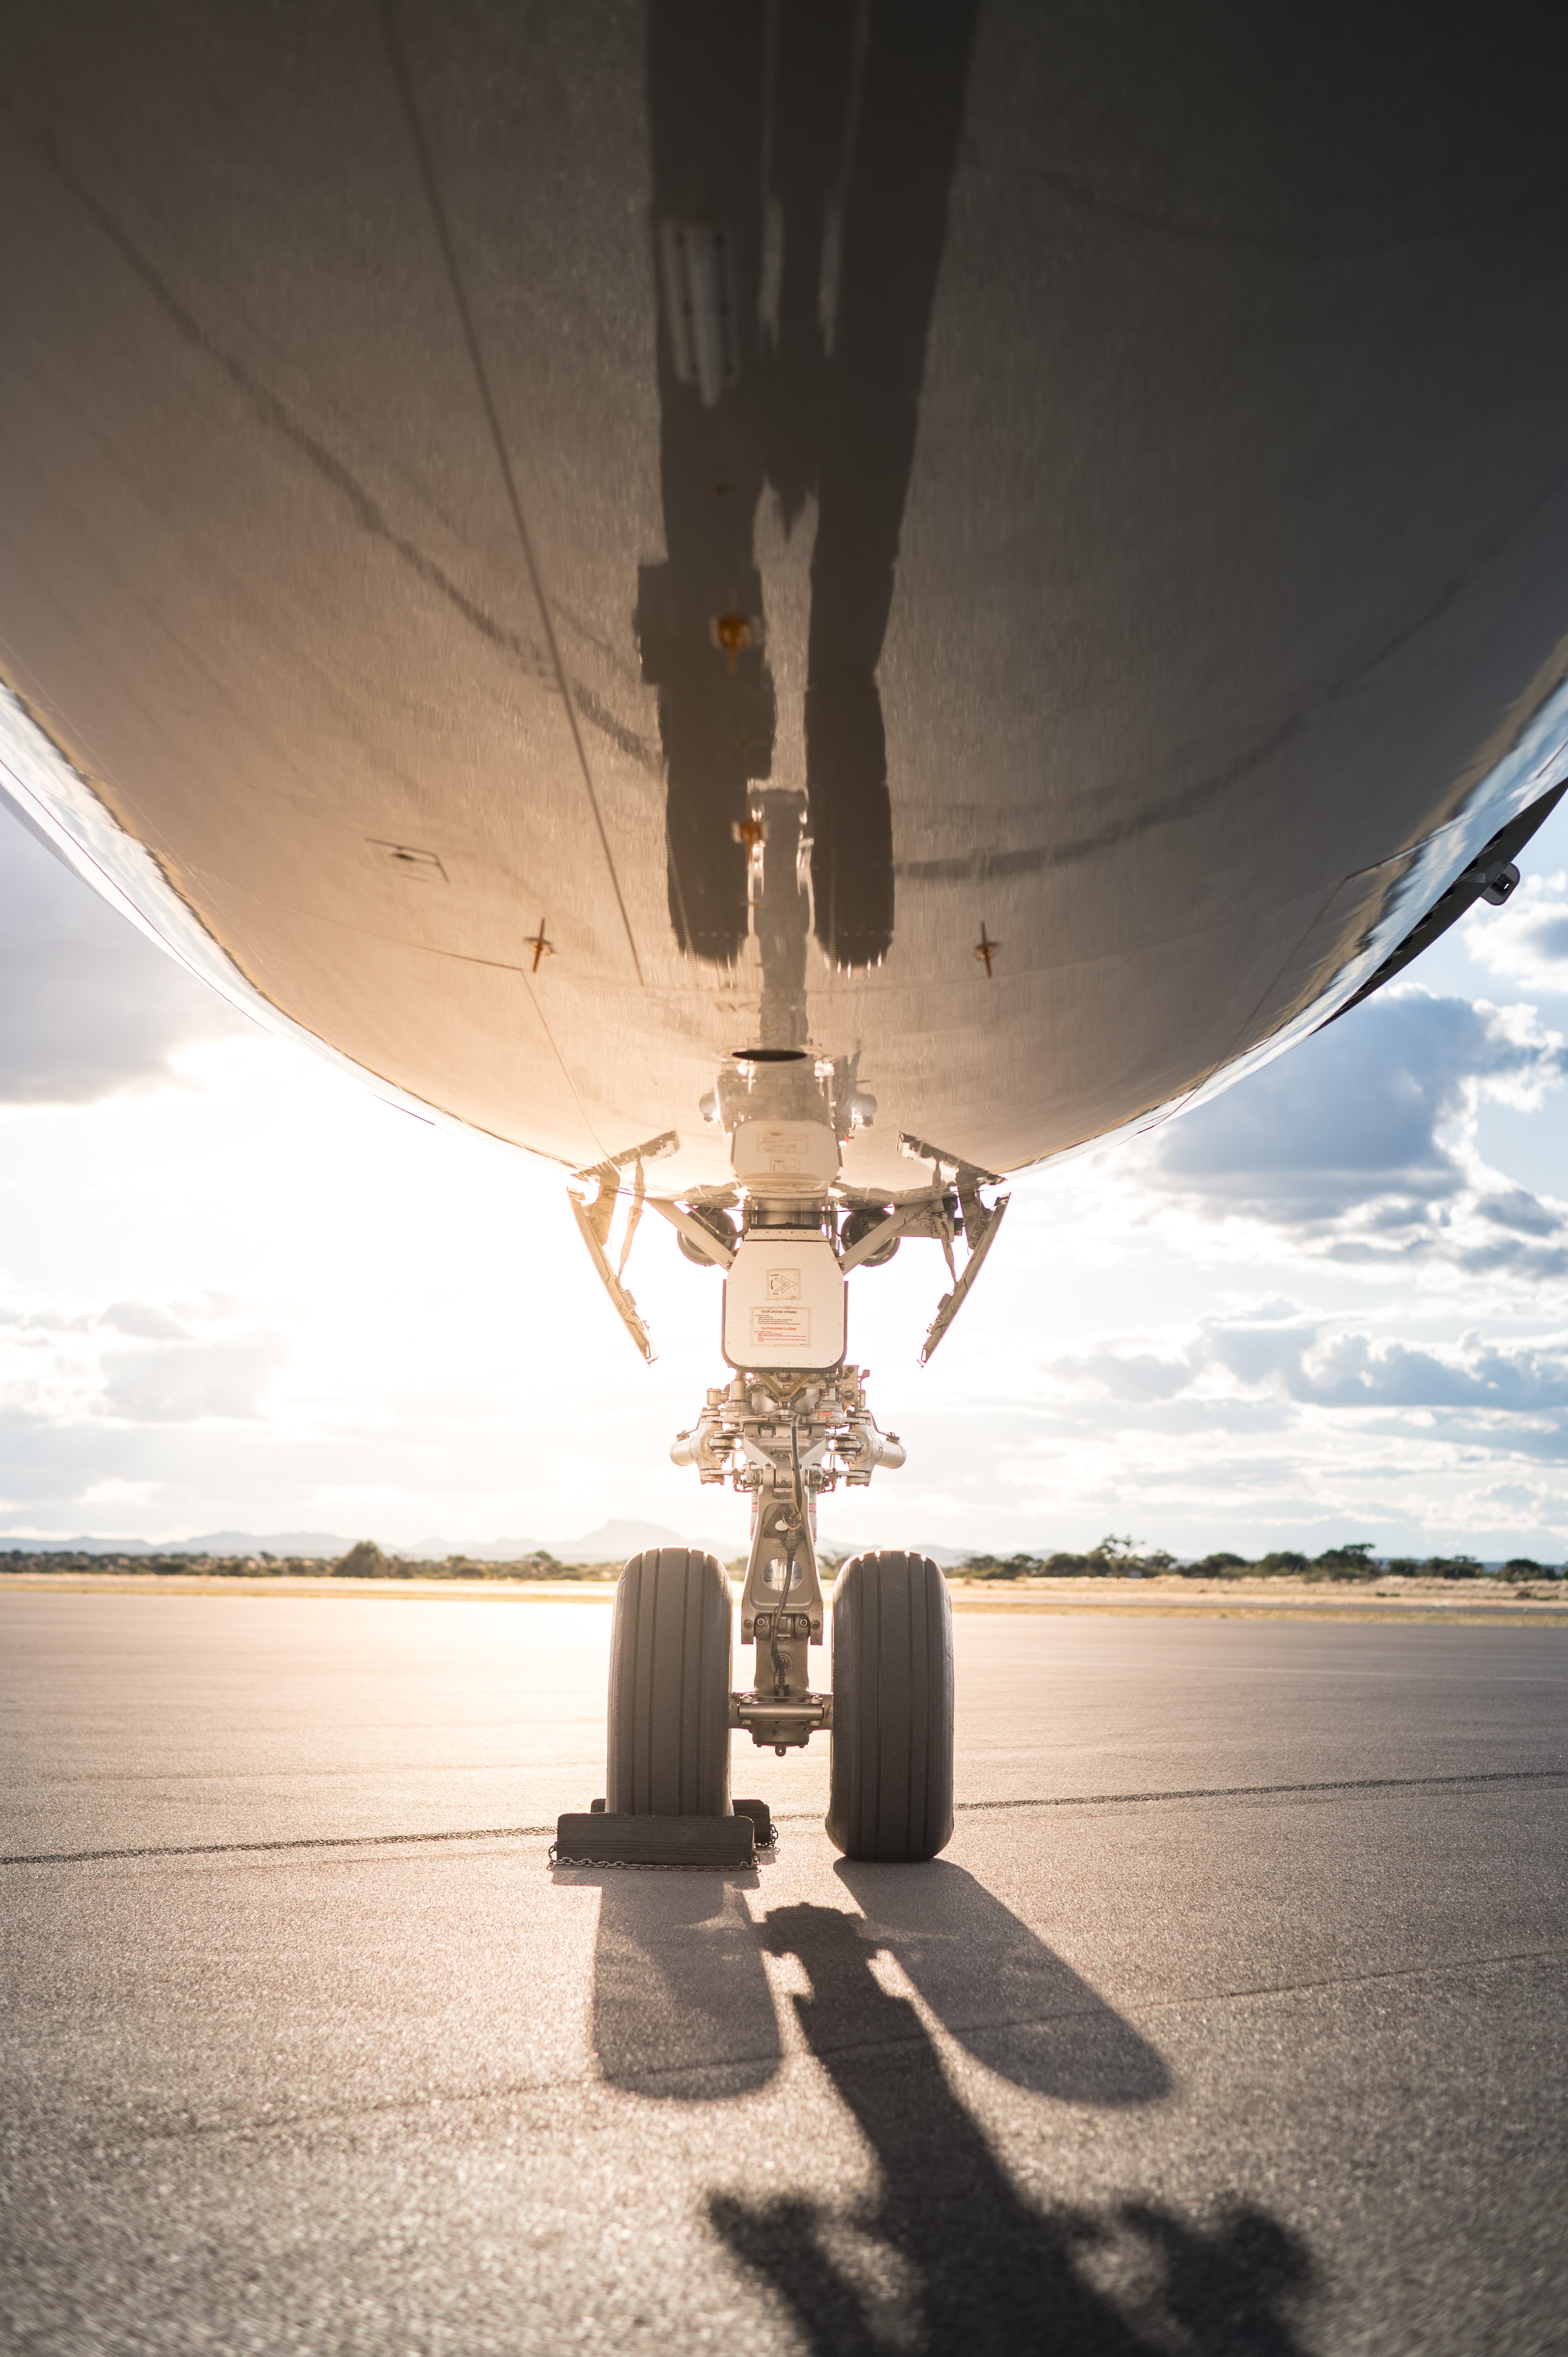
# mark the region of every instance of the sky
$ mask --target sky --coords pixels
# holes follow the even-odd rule
[[[668,1463],[668,1446],[719,1378],[719,1276],[687,1265],[662,1222],[645,1222],[627,1274],[660,1352],[645,1368],[598,1287],[568,1213],[561,1171],[391,1108],[308,1049],[258,1030],[144,939],[0,808],[0,1546],[36,1535],[168,1540],[217,1530],[331,1533],[397,1544],[564,1542],[621,1518],[744,1551],[746,1504]],[[1370,1540],[1377,1553],[1568,1555],[1568,804],[1522,856],[1526,882],[1501,910],[1479,906],[1393,988],[1198,1111],[1145,1136],[1024,1178],[974,1292],[927,1370],[918,1349],[947,1276],[936,1246],[916,1243],[850,1283],[850,1358],[869,1369],[873,1412],[907,1443],[908,1465],[822,1503],[823,1543],[1013,1550],[1085,1546],[1110,1532],[1183,1555]]]

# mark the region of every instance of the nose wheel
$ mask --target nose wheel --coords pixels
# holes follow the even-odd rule
[[[618,1585],[611,1637],[607,1812],[628,1816],[723,1817],[730,1814],[729,1736],[733,1606],[727,1576],[713,1555],[685,1549],[650,1550],[629,1560]]]
[[[854,1557],[838,1574],[832,1606],[832,1706],[831,1797],[825,1829],[835,1846],[852,1860],[916,1863],[935,1857],[950,1837],[953,1820],[953,1691],[950,1602],[944,1578],[934,1562],[921,1555],[884,1550]]]
[[[950,1598],[939,1566],[924,1556],[886,1550],[855,1556],[841,1571],[832,1600],[832,1694],[794,1704],[771,1693],[731,1695],[732,1601],[728,1579],[715,1558],[691,1550],[650,1550],[628,1562],[618,1588],[612,1628],[607,1801],[609,1817],[712,1821],[744,1812],[762,1818],[760,1840],[770,1835],[760,1803],[730,1803],[729,1741],[731,1726],[745,1726],[757,1743],[794,1749],[823,1725],[831,1728],[831,1797],[825,1829],[836,1848],[854,1860],[909,1864],[931,1859],[945,1846],[952,1831],[953,1692]],[[773,1631],[758,1626],[758,1653],[778,1650]],[[809,1616],[801,1612],[798,1652],[804,1658]],[[685,1863],[723,1863],[701,1850]]]

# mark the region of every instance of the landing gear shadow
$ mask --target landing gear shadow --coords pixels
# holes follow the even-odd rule
[[[1111,2107],[1155,2103],[1171,2093],[1171,2076],[1158,2050],[1007,1908],[960,1866],[938,1859],[918,1870],[843,1860],[834,1869],[866,1918],[859,1933],[869,1949],[890,1953],[950,2035],[983,2063],[1017,2086],[1061,2101]]]
[[[779,2067],[783,2050],[757,1932],[742,1883],[757,1884],[755,1870],[739,1878],[692,1873],[627,1873],[605,1871],[602,1885],[592,2000],[593,2037],[599,2067],[607,2083],[655,2100],[713,2101],[742,2096],[768,2083]]]
[[[1149,2357],[1181,2347],[1216,2357],[1305,2357],[1292,2311],[1310,2288],[1314,2269],[1305,2244],[1256,2204],[1233,2204],[1203,2224],[1146,2201],[1125,2201],[1096,2208],[1032,2202],[1015,2188],[980,2125],[958,2098],[912,2006],[881,1989],[870,1969],[871,1948],[852,1919],[835,1910],[799,1905],[768,1917],[769,1941],[804,1964],[813,1994],[793,2000],[808,2042],[877,2158],[875,2201],[848,2212],[800,2195],[754,2204],[727,2195],[710,2199],[710,2220],[736,2261],[787,2306],[809,2351],[829,2357],[893,2346],[918,2348],[928,2357],[1009,2357],[1047,2350],[1060,2357]],[[845,2262],[846,2243],[864,2255],[853,2273]]]
[[[911,2347],[931,2357],[1159,2357],[1178,2347],[1217,2357],[1307,2357],[1300,2326],[1317,2273],[1305,2243],[1257,2203],[1230,2200],[1199,2219],[1138,2197],[1086,2204],[1034,2200],[1013,2182],[982,2124],[961,2101],[914,2005],[883,1988],[872,1966],[877,1950],[890,1950],[946,2027],[987,2066],[1038,2095],[1100,2107],[1157,2104],[1172,2084],[1159,2052],[972,1877],[951,1865],[886,1867],[840,1863],[836,1873],[866,1914],[809,1903],[775,1908],[756,1921],[747,1892],[716,1878],[605,1876],[593,2011],[600,2066],[609,2083],[645,2097],[709,2103],[754,2093],[779,2069],[783,2048],[762,1961],[765,1952],[799,1960],[811,1993],[790,1999],[808,2046],[876,2158],[872,2198],[843,2205],[801,2191],[762,2201],[710,2195],[708,2219],[736,2264],[782,2304],[812,2357]]]
[[[777,1929],[821,1919],[843,1923],[842,1955],[865,1965],[865,1979],[835,1970],[835,1987],[884,2019],[885,1998],[868,1965],[878,1951],[892,1954],[951,2036],[987,2067],[1026,2091],[1064,2102],[1114,2107],[1156,2103],[1171,2092],[1171,2076],[1158,2050],[964,1868],[940,1860],[915,1869],[838,1861],[834,1871],[864,1914],[822,1909],[760,1910],[757,1875],[582,1873],[602,1889],[593,1995],[594,2041],[602,2074],[612,2083],[656,2099],[715,2100],[753,2091],[774,2074],[783,2052],[763,1955],[795,1952]],[[841,2034],[851,2040],[864,2034],[847,2018]]]

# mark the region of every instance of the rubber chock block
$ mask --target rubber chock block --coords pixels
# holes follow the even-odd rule
[[[756,1828],[751,1816],[649,1815],[604,1813],[563,1813],[557,1824],[556,1864],[674,1866],[726,1870],[755,1865]]]
[[[768,1846],[772,1837],[772,1823],[769,1806],[766,1801],[750,1798],[736,1798],[732,1804],[736,1815],[745,1815],[750,1818],[755,1825],[757,1845],[760,1847]]]

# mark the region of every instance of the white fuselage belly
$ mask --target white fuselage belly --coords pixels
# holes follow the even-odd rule
[[[911,457],[899,481],[891,602],[872,650],[891,816],[890,938],[876,962],[834,960],[808,832],[809,694],[828,698],[830,576],[815,536],[844,531],[878,418],[854,420],[847,489],[814,457],[786,530],[766,443],[791,397],[746,407],[796,328],[749,328],[733,385],[680,382],[658,271],[659,119],[639,19],[562,10],[543,38],[410,10],[409,67],[486,382],[478,382],[414,153],[367,14],[303,11],[290,43],[216,10],[199,40],[122,11],[62,5],[17,27],[9,102],[23,130],[0,148],[7,332],[0,363],[0,661],[10,685],[262,999],[413,1098],[575,1168],[673,1133],[657,1186],[684,1192],[727,1178],[726,1138],[698,1109],[736,1049],[798,1044],[875,1103],[844,1146],[844,1184],[888,1199],[913,1183],[903,1132],[1002,1173],[1175,1103],[1344,988],[1376,927],[1407,926],[1509,809],[1560,774],[1549,726],[1526,779],[1508,757],[1562,683],[1568,619],[1568,248],[1561,203],[1521,196],[1535,73],[1516,57],[1507,89],[1447,93],[1472,135],[1458,163],[1396,109],[1381,152],[1321,177],[1323,140],[1352,142],[1365,88],[1299,90],[1287,59],[1260,96],[1270,135],[1197,71],[1127,99],[1133,127],[1052,108],[1065,63],[1027,12],[982,11],[965,51],[961,130],[937,199]],[[670,848],[677,716],[730,715],[746,681],[771,714],[736,802],[700,805],[690,875],[749,873],[733,961],[703,955]],[[649,677],[654,597],[684,578],[685,672]],[[757,250],[756,306],[787,265],[800,195]],[[725,547],[749,553],[754,574],[700,591]],[[822,298],[844,353],[854,273]],[[857,135],[872,138],[877,12]],[[867,285],[887,228],[866,217]]]

